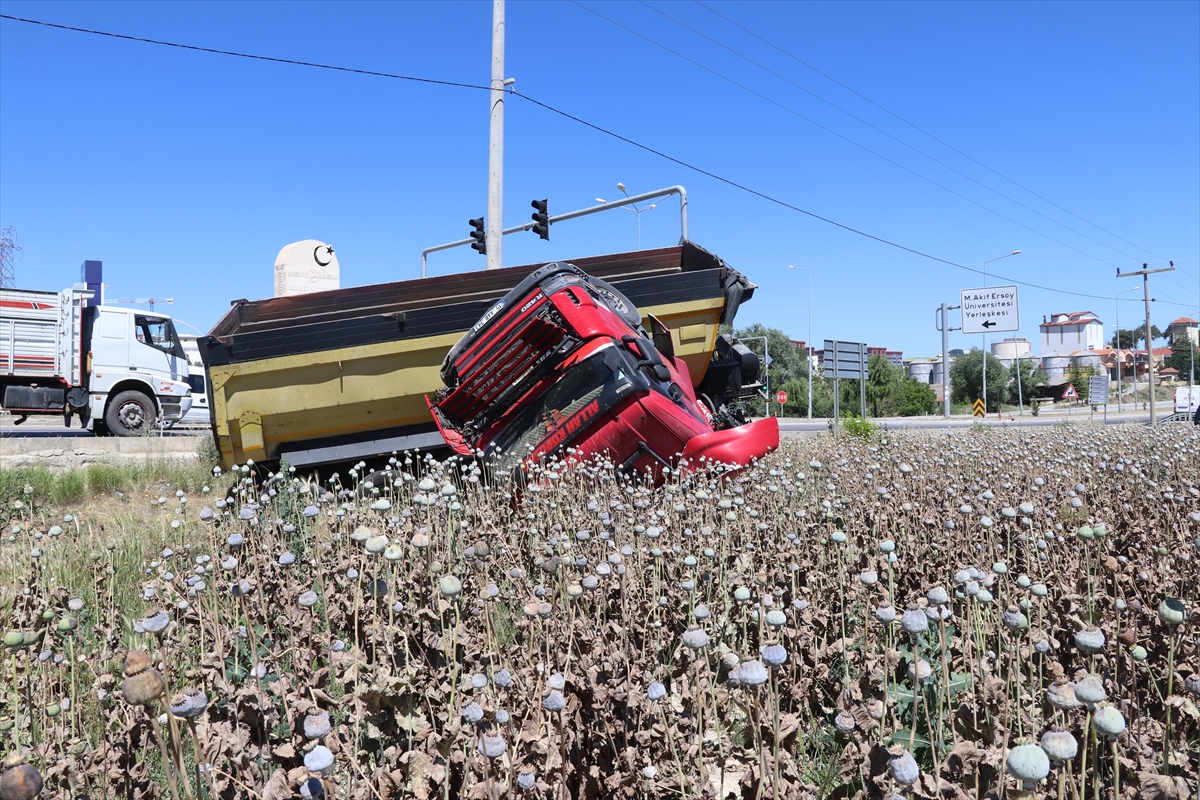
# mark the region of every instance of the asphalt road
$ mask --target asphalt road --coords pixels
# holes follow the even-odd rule
[[[952,417],[948,420],[940,416],[930,417],[895,417],[871,419],[889,430],[902,429],[953,429],[970,428],[977,423],[987,427],[1045,427],[1063,423],[1072,424],[1086,424],[1090,421],[1094,424],[1120,425],[1125,424],[1148,424],[1150,420],[1149,411],[1126,411],[1121,414],[1112,409],[1105,418],[1103,411],[1093,414],[1086,408],[1067,410],[1042,411],[1036,418],[1028,412],[1023,416],[1005,413],[1002,419],[995,416],[978,418],[962,415]],[[784,432],[818,432],[828,430],[829,420],[781,418],[780,429]],[[1160,403],[1156,409],[1160,420],[1172,414],[1174,409],[1170,403]]]
[[[64,427],[61,416],[30,417],[20,425],[15,424],[16,418],[6,414],[0,416],[0,438],[94,438],[92,433],[78,426],[78,418],[72,418],[72,428]],[[209,429],[201,426],[177,427],[162,432],[162,437],[193,437],[209,434]]]

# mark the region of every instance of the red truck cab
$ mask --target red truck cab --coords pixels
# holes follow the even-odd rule
[[[714,430],[713,418],[696,397],[685,365],[660,349],[642,327],[641,314],[618,290],[572,265],[556,261],[538,269],[491,307],[448,354],[442,366],[442,378],[447,387],[427,402],[447,443],[459,454],[483,454],[496,473],[522,482],[526,467],[570,447],[576,460],[605,460],[619,470],[662,482],[665,469],[676,467],[682,457],[696,462],[701,456],[739,466],[778,447],[778,421],[769,419],[726,430]],[[669,334],[658,342],[670,349]]]

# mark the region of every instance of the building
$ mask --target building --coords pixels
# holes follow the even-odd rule
[[[1168,326],[1165,335],[1174,343],[1174,337],[1180,335],[1184,336],[1195,346],[1200,344],[1200,322],[1194,319],[1187,317],[1182,317],[1171,322]]]
[[[890,350],[885,347],[880,347],[868,346],[866,349],[868,360],[872,356],[877,355],[885,359],[892,364],[903,369],[905,365],[903,357],[903,351]],[[816,366],[823,367],[825,359],[825,351],[823,350],[815,350]],[[804,348],[805,342],[796,340],[791,340],[794,345],[803,352]]]
[[[1039,326],[1043,359],[1050,357],[1070,357],[1078,351],[1097,350],[1105,347],[1103,322],[1092,312],[1086,311],[1053,314]]]
[[[885,347],[874,347],[868,346],[867,351],[869,356],[877,355],[885,359],[895,366],[904,367],[902,351],[896,351],[890,350]]]

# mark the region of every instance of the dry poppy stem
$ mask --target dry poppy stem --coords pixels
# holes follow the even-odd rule
[[[163,765],[163,770],[167,774],[170,790],[173,800],[179,800],[175,771],[172,767],[172,759],[168,753],[162,727],[151,709],[148,705],[145,709],[151,720],[156,733],[155,737],[158,743]]]

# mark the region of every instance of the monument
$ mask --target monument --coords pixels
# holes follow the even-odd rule
[[[290,296],[340,289],[340,269],[333,246],[316,240],[310,239],[290,244],[282,248],[277,257],[274,267],[274,297]]]

